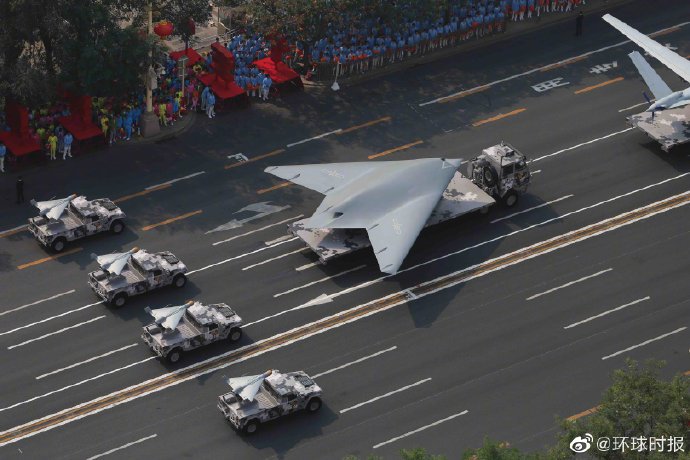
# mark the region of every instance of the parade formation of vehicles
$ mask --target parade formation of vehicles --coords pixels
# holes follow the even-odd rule
[[[88,200],[83,196],[72,195],[62,199],[38,202],[32,199],[31,204],[39,208],[39,216],[28,219],[28,229],[42,245],[58,253],[63,251],[67,243],[76,240],[99,233],[108,231],[115,234],[121,233],[124,229],[124,220],[126,216],[122,210],[107,198]]]
[[[301,410],[305,410],[310,413],[316,413],[322,406],[322,390],[304,371],[281,373],[277,370],[270,370],[260,375],[227,379],[231,391],[219,396],[217,405],[227,421],[236,429],[247,434],[252,434],[256,432],[261,424]]]
[[[380,269],[394,274],[422,229],[474,211],[485,211],[499,199],[508,207],[516,204],[518,195],[525,192],[530,182],[530,175],[525,156],[508,144],[502,143],[486,149],[471,161],[468,177],[463,176],[458,169],[463,162],[458,159],[425,159],[394,162],[352,163],[268,168],[272,174],[290,176],[289,179],[323,193],[326,210],[321,213],[322,228],[307,226],[308,218],[291,225],[290,231],[304,240],[323,260],[371,245],[375,248],[383,243],[389,251],[379,259]],[[218,407],[233,428],[248,434],[255,433],[261,424],[297,411],[317,412],[322,406],[322,389],[303,371],[284,373],[271,370],[261,375],[228,379],[231,391],[218,397]],[[242,318],[226,303],[205,304],[198,301],[189,301],[181,305],[145,310],[155,321],[143,327],[141,338],[157,356],[172,364],[178,363],[186,352],[220,341],[236,344],[242,339]],[[167,286],[181,288],[186,285],[187,266],[170,251],[150,252],[136,247],[128,251],[102,255],[90,254],[100,267],[88,274],[88,284],[98,297],[114,307],[123,307],[131,297]],[[56,252],[63,251],[67,242],[105,231],[120,234],[124,229],[125,214],[109,199],[87,200],[84,196],[71,195],[62,199],[31,203],[39,209],[40,216],[29,219],[28,228],[40,243]],[[404,192],[413,180],[416,186],[413,206]],[[358,234],[344,222],[353,216],[362,225]],[[366,197],[369,193],[378,193],[377,201]],[[294,168],[302,171],[295,176]]]
[[[155,321],[143,328],[142,338],[155,354],[171,363],[177,363],[181,358],[184,352],[205,346],[220,341],[238,342],[242,336],[242,319],[236,312],[225,303],[211,304],[207,305],[197,301],[189,301],[183,305],[167,307],[154,310],[147,307],[145,310],[154,317]]]

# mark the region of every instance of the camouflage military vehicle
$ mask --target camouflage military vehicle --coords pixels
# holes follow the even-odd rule
[[[239,341],[242,336],[242,319],[226,303],[211,304],[205,305],[197,301],[190,301],[183,305],[169,307],[153,310],[147,307],[146,311],[154,317],[155,321],[143,328],[142,338],[157,355],[171,363],[177,363],[186,351],[201,347],[217,341],[226,340],[233,343]]]
[[[514,206],[518,201],[519,194],[526,192],[531,176],[527,163],[527,158],[508,143],[503,143],[484,149],[480,155],[469,162],[469,177],[475,185],[496,199],[501,201],[508,207]]]
[[[100,269],[89,273],[89,284],[95,293],[104,301],[116,307],[121,307],[125,305],[129,297],[141,294],[170,285],[180,288],[184,286],[187,280],[185,274],[188,270],[185,264],[169,251],[151,253],[138,248],[134,248],[128,252],[111,254],[101,256],[91,255],[100,265]]]
[[[317,412],[322,406],[321,396],[323,391],[307,374],[302,371],[281,374],[278,370],[270,370],[261,375],[227,379],[232,391],[219,396],[217,406],[229,423],[236,429],[248,434],[254,434],[258,429],[260,424],[303,409],[311,413]]]
[[[73,194],[66,198],[55,200],[38,202],[32,199],[31,204],[39,208],[39,216],[28,219],[28,229],[41,244],[55,252],[63,251],[67,242],[77,240],[98,233],[108,231],[115,234],[121,233],[124,229],[124,220],[126,216],[119,207],[107,198],[88,200],[83,196],[78,196]]]

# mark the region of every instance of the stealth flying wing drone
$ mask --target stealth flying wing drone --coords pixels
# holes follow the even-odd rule
[[[324,194],[325,198],[306,224],[306,228],[366,229],[381,271],[390,274],[396,273],[442,196],[461,163],[460,159],[427,158],[414,160],[397,161],[340,163],[269,167],[264,171]]]
[[[657,42],[609,14],[605,14],[603,19],[658,60],[684,80],[690,84],[690,61]],[[656,100],[647,110],[651,112],[681,107],[690,103],[690,87],[674,93],[638,51],[633,51],[629,56],[652,93]]]

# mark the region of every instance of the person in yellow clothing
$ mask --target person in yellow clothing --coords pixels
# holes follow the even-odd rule
[[[106,114],[103,114],[100,119],[101,127],[104,137],[107,142],[108,136],[107,138],[108,130],[108,118]]]
[[[50,137],[49,135],[48,140],[50,155],[50,159],[55,161],[56,157],[56,153],[57,149],[58,139],[54,132],[51,132]]]
[[[164,103],[160,103],[158,107],[159,115],[159,119],[161,126],[167,126],[166,109],[166,104]]]

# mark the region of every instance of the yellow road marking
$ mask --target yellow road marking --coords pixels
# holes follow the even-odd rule
[[[156,191],[168,188],[172,185],[170,184],[165,184],[146,190],[128,195],[112,200],[115,203],[120,203],[136,197],[142,196],[150,193]]]
[[[28,263],[17,266],[17,269],[21,270],[53,260],[68,255],[73,254],[84,249],[78,246],[78,248],[74,248],[55,255],[36,260]]]
[[[225,165],[224,169],[229,169],[237,167],[245,164],[250,163],[266,158],[285,152],[285,149],[278,149],[268,153],[252,158],[246,161],[239,162],[228,165]]]
[[[274,190],[292,185],[292,183],[288,181],[289,182],[284,182],[268,188],[258,190],[256,194],[263,194]]]
[[[484,91],[490,88],[490,85],[482,86],[462,92],[454,96],[450,96],[439,101],[439,103],[445,103],[457,100],[458,99],[474,94]]]
[[[339,135],[340,135],[377,124],[384,122],[391,121],[392,117],[387,116],[379,119],[370,121],[365,123],[347,128],[337,133]]]
[[[552,64],[548,66],[541,69],[540,71],[543,72],[549,71],[554,69],[557,68],[577,62],[587,58],[587,56],[577,56],[579,57],[572,58],[558,63]]]
[[[410,292],[418,297],[428,295],[443,289],[465,283],[480,276],[529,260],[603,233],[690,203],[690,191],[575,230],[461,270],[412,288],[365,303],[265,339],[257,341],[223,355],[194,364],[173,373],[168,373],[43,417],[6,430],[0,433],[0,447],[102,411],[115,406],[192,379],[213,371],[329,330],[344,324],[381,312],[410,301]]]
[[[526,108],[520,108],[504,114],[500,114],[493,117],[478,121],[473,123],[472,126],[476,127],[492,122],[500,120],[504,118],[516,115],[523,112],[527,110]]]
[[[652,38],[662,36],[680,30],[680,27],[672,27],[672,28],[650,34],[649,37]]]
[[[596,406],[594,407],[586,410],[577,414],[571,416],[566,419],[569,421],[574,421],[585,416],[592,414],[598,411],[598,409],[602,406]]]
[[[26,225],[19,228],[11,230],[10,230],[0,233],[0,238],[10,236],[27,230],[28,227]]]
[[[421,140],[418,140],[411,143],[406,144],[401,146],[384,151],[373,155],[368,156],[368,159],[372,159],[387,155],[396,152],[407,149],[412,147],[423,143],[425,141]]]
[[[202,210],[199,210],[191,212],[175,217],[174,217],[158,223],[149,225],[142,228],[142,231],[147,231],[157,227],[169,224],[180,220],[185,219],[203,212]]]
[[[591,86],[575,91],[574,94],[579,94],[584,93],[615,83],[619,82],[624,80],[624,77],[616,77],[616,78]]]

